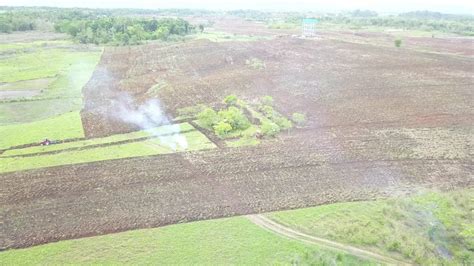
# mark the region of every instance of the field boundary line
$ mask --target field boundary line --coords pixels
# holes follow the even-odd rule
[[[313,236],[297,231],[291,228],[287,227],[272,220],[260,214],[254,215],[248,215],[246,216],[250,221],[259,226],[272,232],[285,237],[297,240],[303,242],[311,244],[319,245],[336,251],[340,251],[362,258],[373,260],[391,265],[411,265],[410,263],[369,251],[345,244],[340,243],[326,239]]]

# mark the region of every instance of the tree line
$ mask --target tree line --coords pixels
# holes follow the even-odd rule
[[[125,45],[138,44],[146,40],[166,40],[179,36],[183,36],[189,34],[195,30],[194,26],[182,19],[167,18],[159,19],[143,19],[124,17],[103,17],[94,19],[78,20],[65,19],[57,22],[54,27],[57,32],[67,33],[80,43],[110,44]]]
[[[63,8],[41,7],[0,7],[0,32],[5,33],[10,33],[16,31],[29,31],[39,29],[47,31],[54,31],[69,34],[74,39],[81,43],[114,44],[120,45],[137,44],[147,40],[168,40],[194,32],[195,27],[183,19],[165,18],[157,19],[149,17],[157,17],[176,16],[195,13],[200,14],[206,14],[206,11],[201,10],[173,9],[153,10],[137,9],[98,9],[76,8],[67,9]],[[150,18],[142,18],[146,16]]]

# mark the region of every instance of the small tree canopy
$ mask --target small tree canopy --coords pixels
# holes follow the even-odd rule
[[[277,124],[270,121],[263,121],[261,127],[262,133],[266,136],[270,136],[272,137],[279,133],[280,132],[280,128]]]
[[[219,137],[223,137],[227,135],[228,133],[232,131],[233,128],[232,127],[229,123],[223,121],[219,121],[214,127],[215,132]]]
[[[236,104],[238,99],[237,96],[232,94],[233,95],[229,95],[226,97],[225,98],[223,102],[228,105],[234,105]]]
[[[213,109],[208,107],[209,108],[206,108],[202,111],[198,113],[197,117],[201,125],[208,128],[212,128],[219,120],[219,116],[218,115]]]

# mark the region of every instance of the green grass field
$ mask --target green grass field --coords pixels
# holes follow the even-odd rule
[[[83,147],[83,149],[73,150],[67,150],[62,152],[51,154],[40,154],[35,156],[21,157],[0,157],[0,172],[8,172],[39,168],[54,166],[65,165],[116,159],[155,155],[171,153],[182,151],[189,151],[215,148],[214,144],[198,131],[192,131],[180,134],[187,140],[188,148],[178,146],[174,149],[169,143],[175,143],[172,136],[165,136],[129,143],[87,148],[89,145],[102,144],[124,140],[130,137],[142,136],[147,133],[142,132],[113,136],[101,139],[94,139],[83,141],[61,144],[57,144],[59,150],[74,147]],[[57,145],[53,145],[48,147],[36,147],[33,149],[55,150]],[[166,126],[157,129],[156,132],[167,132]],[[183,124],[183,128],[190,128],[189,124]],[[25,149],[27,153],[32,150]]]
[[[36,88],[40,91],[39,95],[35,96],[31,99],[15,99],[0,103],[0,125],[31,122],[48,118],[72,111],[79,111],[83,106],[81,90],[89,79],[100,57],[100,51],[95,51],[79,52],[74,50],[58,49],[45,49],[41,47],[27,53],[18,53],[13,56],[8,58],[0,63],[0,82],[8,82],[2,87],[16,90]],[[43,81],[46,77],[49,79],[46,88]],[[17,111],[22,109],[22,113]]]
[[[368,265],[373,264],[348,255],[335,253],[313,245],[305,244],[278,236],[255,225],[243,217],[231,218],[197,222],[167,226],[162,228],[137,230],[114,234],[59,242],[25,249],[0,252],[0,260],[4,265],[73,264],[98,264],[105,265],[128,264],[143,265],[147,264],[174,265],[288,265],[292,264],[315,265],[331,265],[335,263],[347,265]]]
[[[48,138],[56,140],[75,138],[82,138],[84,135],[82,124],[79,112],[72,112],[47,119],[28,123],[0,126],[0,149],[5,149],[14,146],[31,143],[37,143],[45,138]]]
[[[474,261],[474,216],[472,210],[474,199],[474,189],[470,189],[446,193],[439,193],[431,192],[408,198],[364,202],[344,203],[323,206],[268,214],[268,217],[280,223],[309,234],[370,249],[379,250],[387,254],[395,254],[403,258],[425,265],[453,264],[457,265]]]
[[[67,41],[52,41],[50,42],[39,42],[8,44],[0,44],[0,52],[6,56],[0,63],[0,82],[6,83],[1,86],[2,90],[38,90],[40,94],[29,98],[5,99],[0,102],[0,149],[5,149],[14,146],[32,143],[36,143],[45,138],[57,140],[84,137],[79,111],[83,107],[82,94],[82,88],[89,79],[101,55],[101,49],[80,48]]]
[[[0,65],[0,82],[13,82],[25,80],[29,80],[56,76],[66,69],[71,65],[76,65],[88,61],[89,57],[96,57],[96,53],[86,52],[80,52],[63,49],[47,49],[37,48],[36,52],[18,53],[14,56],[3,59]]]
[[[46,146],[35,146],[26,148],[18,149],[13,149],[5,151],[0,157],[31,154],[65,150],[65,149],[78,148],[85,148],[93,145],[110,144],[122,141],[133,140],[160,134],[166,134],[170,132],[171,126],[161,126],[153,129],[153,133],[150,131],[145,130],[137,131],[129,133],[112,135],[107,137],[88,139],[80,141],[69,142]],[[187,123],[179,124],[180,131],[194,130],[194,127]]]

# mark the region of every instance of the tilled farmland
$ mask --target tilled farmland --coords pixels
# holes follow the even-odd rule
[[[189,221],[310,206],[334,202],[362,200],[416,193],[428,188],[449,189],[474,186],[472,141],[473,123],[473,95],[472,58],[363,44],[358,44],[325,38],[310,40],[287,37],[272,40],[216,43],[204,40],[130,47],[107,47],[91,80],[84,89],[85,105],[82,116],[86,137],[104,136],[134,130],[129,125],[114,119],[115,106],[124,96],[138,104],[152,98],[158,98],[170,116],[177,116],[177,109],[201,103],[211,105],[219,104],[227,94],[235,94],[249,102],[264,95],[273,96],[276,110],[289,117],[293,112],[305,112],[308,120],[305,127],[292,129],[255,147],[228,148],[56,167],[0,175],[2,186],[0,196],[2,222],[0,248],[18,248],[60,240]],[[245,62],[253,58],[261,60],[266,66],[262,69],[253,69]],[[150,89],[160,83],[159,90]]]

